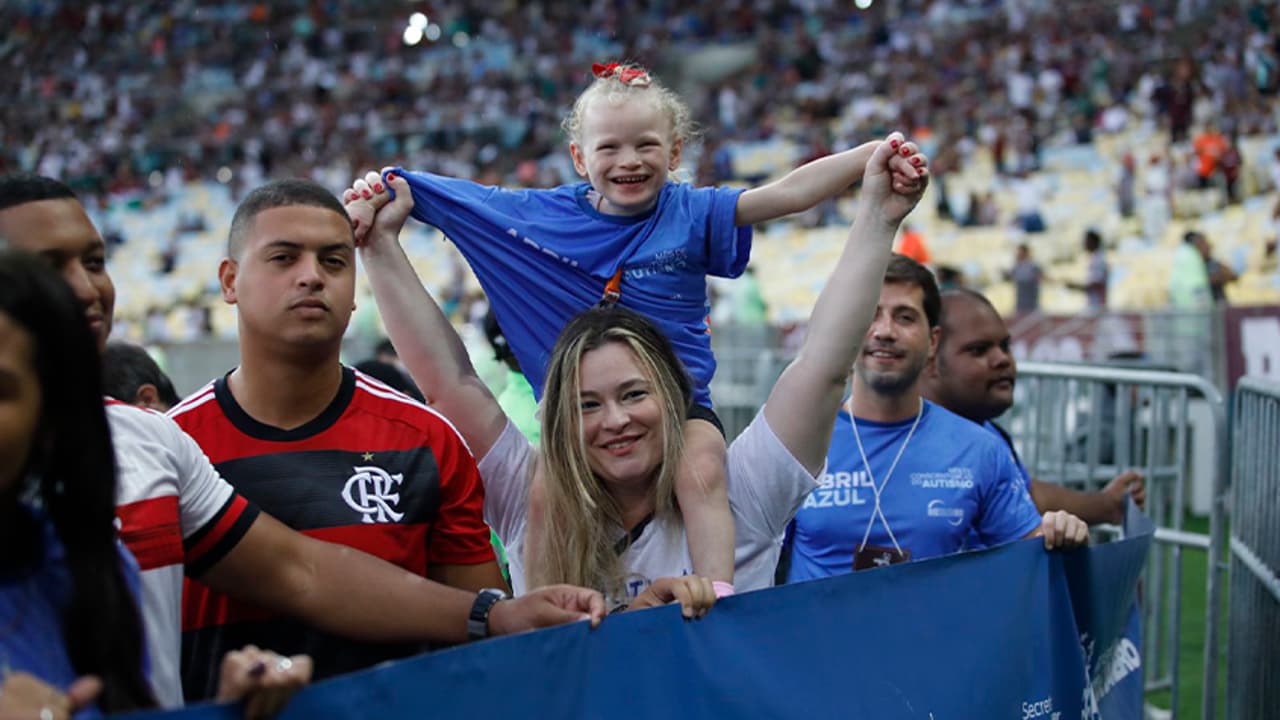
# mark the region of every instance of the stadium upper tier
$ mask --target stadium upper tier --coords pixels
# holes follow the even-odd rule
[[[558,3],[396,2],[381,0],[84,3],[50,1],[0,3],[0,26],[8,28],[0,52],[10,72],[0,73],[0,88],[10,101],[0,107],[0,169],[36,170],[98,193],[138,190],[171,175],[191,181],[231,173],[238,183],[308,173],[332,180],[389,161],[497,182],[555,184],[572,178],[559,125],[564,113],[589,79],[591,62],[626,58],[645,64],[686,98],[711,145],[781,139],[811,148],[851,146],[894,129],[941,138],[948,147],[973,142],[1001,149],[1015,166],[1063,133],[1081,135],[1104,123],[1150,120],[1178,130],[1198,113],[1219,118],[1227,135],[1275,131],[1273,99],[1280,65],[1275,6],[1159,0],[1108,2],[1040,0],[894,0],[859,10],[853,2],[733,0],[727,3]],[[745,180],[724,175],[711,161],[693,168],[703,181]],[[405,34],[415,10],[423,38]],[[1209,14],[1194,18],[1188,11],[1204,6]]]
[[[685,98],[704,133],[686,150],[684,176],[700,184],[758,185],[810,158],[901,129],[923,145],[933,160],[934,186],[911,220],[934,252],[934,263],[954,266],[1008,309],[1013,291],[1003,277],[1018,242],[1026,242],[1049,276],[1041,292],[1044,310],[1069,312],[1082,307],[1083,297],[1062,284],[1084,277],[1079,238],[1087,227],[1102,232],[1112,265],[1111,306],[1138,308],[1164,305],[1171,249],[1192,225],[1208,234],[1218,258],[1243,276],[1227,290],[1232,302],[1276,302],[1276,278],[1262,247],[1269,240],[1280,161],[1273,161],[1280,82],[1280,8],[1274,5],[1161,0],[1106,2],[1035,0],[898,0],[860,9],[848,2],[632,3],[406,3],[376,0],[201,3],[0,2],[0,25],[10,29],[0,47],[10,72],[0,74],[0,86],[13,101],[0,106],[0,170],[30,170],[65,179],[101,207],[105,226],[124,240],[113,260],[122,289],[121,313],[141,324],[189,328],[193,305],[211,307],[215,329],[229,333],[231,311],[216,298],[214,276],[234,194],[270,178],[305,174],[338,191],[358,172],[392,163],[496,184],[548,186],[575,180],[559,121],[589,79],[592,61],[625,58],[644,63]],[[848,197],[811,215],[758,228],[755,259],[774,321],[803,319],[854,207]],[[1239,137],[1235,185],[1241,204],[1225,204],[1226,163],[1203,181],[1196,176],[1195,141],[1206,121],[1214,121],[1225,143]],[[419,227],[407,241],[429,286],[456,295],[456,254]],[[1143,215],[1152,155],[1166,164],[1173,216],[1152,226]],[[1128,218],[1117,210],[1123,157],[1133,157],[1136,212]],[[983,206],[983,224],[968,228],[937,215],[942,187],[953,219],[964,219],[974,198]],[[1009,228],[1030,204],[1048,231],[1025,236]]]

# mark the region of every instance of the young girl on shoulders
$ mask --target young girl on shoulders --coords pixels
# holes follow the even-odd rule
[[[373,221],[373,209],[365,201],[387,192],[387,178],[400,174],[408,181],[414,200],[413,217],[440,229],[457,246],[474,271],[522,369],[540,397],[551,347],[568,320],[592,305],[621,304],[652,319],[672,343],[691,378],[694,392],[684,429],[685,459],[676,476],[676,493],[695,573],[713,579],[718,594],[732,593],[734,530],[725,480],[726,439],[712,407],[709,386],[715,367],[707,321],[706,276],[737,277],[747,268],[754,224],[809,209],[858,181],[879,140],[807,163],[773,182],[752,189],[696,187],[670,179],[693,133],[689,110],[679,97],[636,64],[593,65],[594,80],[576,101],[564,124],[574,168],[585,181],[548,190],[491,188],[466,180],[391,168],[356,181],[344,195],[359,243]],[[900,142],[890,165],[894,191],[909,195],[925,184],[928,162],[912,142]],[[623,458],[628,455],[647,428],[637,427],[604,450]],[[535,480],[533,498],[536,507],[539,483]]]

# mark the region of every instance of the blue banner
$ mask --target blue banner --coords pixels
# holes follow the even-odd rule
[[[1132,591],[1137,586],[1155,530],[1149,519],[1131,504],[1127,508],[1123,531],[1127,541],[1092,548],[1086,555],[1067,558],[1068,579],[1089,671],[1098,716],[1103,720],[1140,720],[1143,716],[1144,683],[1141,652],[1141,611]],[[1107,592],[1111,587],[1132,589],[1126,594]],[[1127,609],[1119,604],[1128,602]]]
[[[1139,720],[1143,718],[1144,694],[1144,674],[1142,670],[1141,637],[1141,612],[1136,602],[1131,608],[1124,633],[1109,646],[1096,654],[1096,670],[1090,673],[1100,718],[1104,720]]]
[[[1106,720],[1141,717],[1141,671],[1110,678],[1109,670],[1127,630],[1136,583],[1152,537],[1149,520],[1134,512],[1125,540],[1068,552],[1046,552],[1040,540],[1027,540],[999,548],[726,597],[702,620],[684,621],[674,606],[612,616],[594,631],[582,623],[441,651],[316,684],[297,695],[281,718],[510,717],[586,718],[613,717],[724,718],[728,717],[978,718],[1020,720],[1073,720],[1098,716],[1098,690],[1120,698],[1122,683],[1137,678],[1138,715],[1117,704],[1114,716],[1102,702]],[[236,707],[206,705],[161,715],[183,720],[238,718]]]

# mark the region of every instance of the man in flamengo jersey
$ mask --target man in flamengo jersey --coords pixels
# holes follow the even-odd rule
[[[899,254],[890,261],[874,319],[855,363],[851,396],[836,420],[825,474],[788,529],[792,549],[786,581],[794,582],[944,555],[963,550],[971,530],[988,546],[1042,534],[1047,549],[1087,542],[1087,526],[1067,512],[1038,513],[1018,475],[1010,454],[999,440],[967,420],[921,398],[918,380],[937,344],[940,303],[937,285],[929,269]]]
[[[339,362],[342,339],[354,307],[355,249],[351,224],[341,204],[325,188],[306,180],[281,180],[257,188],[242,201],[232,220],[226,252],[218,273],[224,301],[237,306],[241,365],[176,405],[168,414],[199,444],[221,475],[247,499],[291,527],[317,538],[356,547],[424,577],[473,592],[505,586],[483,517],[483,490],[472,454],[448,421],[423,404]],[[355,642],[234,600],[194,580],[187,580],[183,616],[183,680],[187,699],[209,697],[216,689],[218,661],[227,650],[254,641],[282,652],[310,654],[319,679],[421,651],[416,644],[375,644]]]
[[[162,706],[173,707],[183,703],[179,672],[181,595],[183,573],[246,601],[292,615],[346,636],[369,641],[458,642],[468,639],[468,620],[478,595],[435,583],[367,555],[294,532],[237,494],[210,464],[193,440],[166,416],[113,401],[107,408],[119,474],[118,513],[121,537],[138,560],[142,570],[141,600],[153,689]],[[105,243],[69,187],[53,179],[28,174],[0,175],[0,243],[38,253],[61,273],[85,307],[86,317],[104,348],[111,328],[115,291],[105,266]],[[603,613],[603,599],[594,591],[558,586],[492,605],[486,621],[489,634],[504,634],[584,619],[597,623]]]

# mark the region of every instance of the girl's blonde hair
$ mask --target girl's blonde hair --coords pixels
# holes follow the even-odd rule
[[[612,63],[608,65],[593,65],[595,79],[578,97],[569,113],[562,122],[562,128],[572,142],[581,144],[581,130],[587,108],[594,99],[601,96],[609,105],[617,106],[635,97],[650,96],[670,122],[671,139],[688,143],[693,140],[697,132],[688,107],[677,94],[652,77],[646,69],[639,65],[627,63]]]
[[[543,408],[541,468],[545,485],[543,512],[530,517],[539,525],[526,535],[534,540],[524,551],[529,589],[559,583],[591,587],[618,598],[624,595],[625,574],[617,542],[623,525],[619,505],[590,468],[582,425],[580,368],[583,355],[608,343],[618,343],[631,350],[652,386],[652,392],[661,409],[662,460],[654,480],[655,520],[662,519],[679,528],[680,518],[676,508],[675,478],[684,450],[683,428],[691,396],[691,384],[668,340],[651,322],[634,312],[616,307],[589,309],[567,324],[553,349],[546,376]]]

